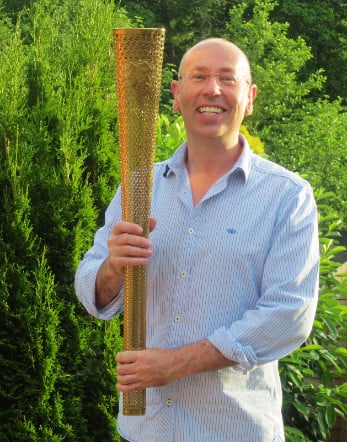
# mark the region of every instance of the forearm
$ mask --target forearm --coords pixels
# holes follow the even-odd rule
[[[235,365],[235,361],[226,358],[209,340],[205,339],[196,343],[179,348],[172,351],[172,375],[174,379],[178,379],[198,373],[217,370],[227,367]]]
[[[216,370],[237,364],[236,362],[225,358],[220,351],[216,348],[207,340],[203,340],[196,343],[172,350],[164,349],[149,349],[137,351],[128,351],[122,352],[117,355],[116,359],[119,364],[117,368],[118,380],[117,388],[123,392],[128,392],[140,389],[163,386],[182,378],[195,374],[203,372]]]
[[[123,273],[121,268],[119,271],[115,271],[111,266],[109,256],[103,262],[100,267],[97,274],[96,278],[95,287],[95,304],[98,309],[102,308],[109,304],[112,300],[116,298],[119,293],[122,284],[123,278]]]

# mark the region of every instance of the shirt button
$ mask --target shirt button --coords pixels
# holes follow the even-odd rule
[[[181,322],[181,317],[178,315],[176,315],[175,318],[175,322],[177,323]]]
[[[195,228],[189,228],[188,231],[189,234],[193,234],[195,230],[193,229]]]
[[[182,271],[180,274],[182,278],[185,278],[187,276],[187,272],[186,271]]]
[[[172,404],[172,400],[171,399],[167,399],[166,401],[166,405],[169,406],[173,405]]]

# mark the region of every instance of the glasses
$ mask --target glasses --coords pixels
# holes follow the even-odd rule
[[[243,81],[250,85],[248,80],[242,78],[238,78],[230,74],[218,74],[212,73],[208,74],[196,73],[190,73],[188,74],[182,74],[179,76],[179,80],[187,78],[190,81],[194,83],[203,85],[208,83],[211,77],[215,77],[219,85],[229,87],[235,86],[236,85]]]

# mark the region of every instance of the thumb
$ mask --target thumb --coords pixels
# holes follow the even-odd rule
[[[158,221],[154,218],[150,218],[149,227],[150,232],[154,230],[156,226],[157,222]]]

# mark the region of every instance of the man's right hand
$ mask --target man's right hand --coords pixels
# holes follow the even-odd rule
[[[100,267],[96,280],[96,294],[95,303],[98,308],[102,308],[111,302],[118,294],[122,283],[123,275],[123,270],[125,266],[138,266],[147,265],[149,259],[152,254],[151,243],[149,239],[142,236],[143,231],[142,227],[136,224],[124,221],[121,221],[116,223],[107,242],[109,254]],[[150,218],[150,232],[156,227],[156,219]]]

